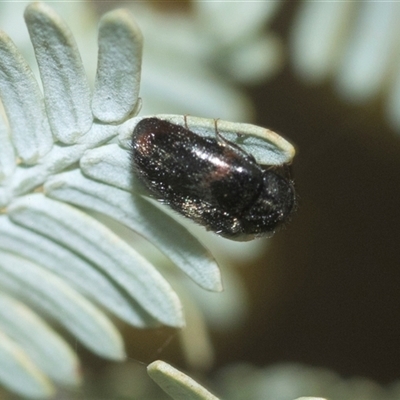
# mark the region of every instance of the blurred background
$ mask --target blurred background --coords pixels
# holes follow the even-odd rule
[[[149,398],[147,384],[131,379],[133,373],[146,375],[144,365],[159,357],[185,370],[220,394],[234,396],[229,390],[229,364],[251,364],[258,372],[273,373],[276,364],[293,363],[330,370],[345,379],[359,375],[384,387],[400,378],[400,289],[399,247],[400,239],[400,51],[400,4],[381,2],[319,2],[203,3],[187,1],[177,2],[93,2],[86,3],[53,3],[54,7],[72,28],[92,81],[96,65],[96,23],[101,14],[117,7],[129,7],[143,32],[145,41],[142,90],[143,113],[177,113],[255,123],[280,133],[296,146],[297,154],[292,167],[298,196],[298,208],[291,221],[272,238],[244,244],[228,243],[193,226],[221,263],[226,289],[225,300],[211,300],[224,304],[211,316],[206,298],[199,299],[202,329],[208,350],[202,356],[185,354],[197,345],[195,339],[182,339],[182,335],[169,329],[139,331],[122,325],[130,361],[121,365],[110,364],[80,349],[88,385],[83,391],[88,397],[91,390],[108,398],[129,398],[135,390],[137,398]],[[22,11],[26,4],[5,3],[0,5],[0,25],[29,56],[29,42],[13,26],[11,17],[22,19]],[[364,381],[367,394],[378,390],[368,381]],[[246,376],[242,369],[237,376]],[[188,311],[188,330],[191,318]]]

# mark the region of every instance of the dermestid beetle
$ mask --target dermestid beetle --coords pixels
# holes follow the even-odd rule
[[[181,126],[162,119],[153,117],[142,119],[135,127],[132,138],[132,163],[134,172],[155,198],[167,204],[176,211],[220,235],[233,240],[250,240],[256,237],[271,235],[276,227],[288,219],[295,205],[296,199],[293,183],[287,175],[287,169],[261,165],[250,155],[236,145],[221,137],[217,130],[215,138],[203,137]]]

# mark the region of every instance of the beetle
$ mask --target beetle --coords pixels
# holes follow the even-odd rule
[[[215,138],[201,136],[182,126],[154,117],[143,119],[137,123],[132,136],[132,167],[135,174],[153,196],[179,213],[216,233],[229,239],[242,241],[272,234],[276,228],[287,220],[293,211],[296,201],[294,186],[285,166],[277,167],[259,165],[254,158],[239,147],[221,136],[218,132]]]

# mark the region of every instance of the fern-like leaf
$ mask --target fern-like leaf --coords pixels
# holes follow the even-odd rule
[[[222,291],[220,272],[213,258],[197,239],[173,218],[163,212],[147,198],[131,173],[130,158],[130,137],[135,126],[142,117],[135,117],[140,108],[139,91],[142,43],[140,30],[128,11],[118,10],[106,14],[100,21],[98,66],[93,96],[90,89],[75,41],[67,25],[51,8],[42,3],[33,3],[26,8],[25,18],[39,67],[43,90],[43,95],[28,65],[8,36],[0,31],[0,94],[6,117],[0,116],[0,333],[0,380],[4,386],[24,396],[46,398],[54,392],[52,381],[66,385],[77,385],[80,380],[77,356],[67,343],[43,318],[49,318],[68,331],[87,348],[103,357],[120,361],[125,356],[122,338],[105,310],[131,325],[142,328],[163,324],[175,327],[184,326],[182,306],[178,296],[155,266],[139,253],[105,223],[94,217],[94,212],[102,214],[140,234],[161,250],[173,263],[202,288],[212,291]],[[278,136],[267,130],[248,125],[219,121],[219,129],[223,135],[247,149],[258,160],[268,159],[270,164],[289,163],[294,154],[293,148]],[[200,134],[214,135],[214,121],[180,116],[158,116],[183,125],[187,123]],[[245,141],[238,134],[248,135]]]

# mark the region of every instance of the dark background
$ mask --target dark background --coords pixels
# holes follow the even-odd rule
[[[400,138],[385,125],[379,112],[379,104],[372,104],[362,107],[347,107],[339,103],[329,86],[316,88],[301,87],[287,70],[266,88],[254,92],[257,103],[259,124],[284,133],[296,144],[298,151],[294,164],[295,181],[299,196],[298,210],[291,223],[273,239],[273,244],[263,260],[253,266],[245,278],[255,291],[253,316],[239,341],[248,343],[250,348],[243,351],[257,364],[275,361],[290,360],[330,367],[345,375],[364,375],[382,381],[398,378],[400,370],[400,325],[398,321],[400,302],[399,236]]]

